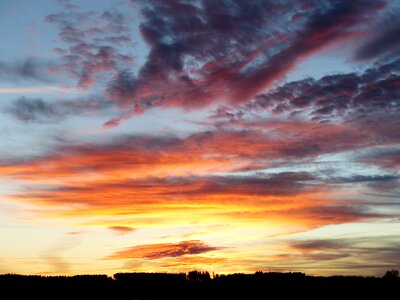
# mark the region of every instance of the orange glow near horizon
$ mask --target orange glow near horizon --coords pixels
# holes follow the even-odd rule
[[[73,226],[77,238],[85,236],[85,230],[108,228],[126,239],[132,235],[140,235],[140,231],[153,230],[168,232],[167,243],[146,243],[144,238],[142,245],[127,246],[125,250],[111,247],[113,253],[106,254],[101,251],[97,254],[100,265],[124,261],[123,270],[152,271],[156,269],[171,271],[183,271],[197,268],[225,272],[243,271],[250,272],[285,261],[285,251],[292,254],[300,249],[288,250],[284,243],[280,245],[275,239],[328,225],[339,224],[361,220],[360,216],[330,208],[334,196],[320,184],[303,184],[314,179],[305,174],[284,173],[276,174],[255,174],[251,177],[228,174],[237,170],[245,169],[254,164],[254,158],[270,151],[274,146],[257,142],[255,147],[249,148],[247,144],[262,137],[258,134],[247,136],[238,135],[229,143],[222,144],[221,140],[209,135],[199,138],[209,147],[199,148],[190,136],[181,146],[153,151],[140,150],[138,146],[123,145],[123,149],[92,150],[89,146],[34,160],[0,167],[0,174],[25,185],[25,189],[8,194],[9,201],[26,205],[24,220],[29,221],[37,218],[53,226]],[[246,252],[246,244],[253,244],[256,240],[257,250],[251,250],[249,259],[244,262],[241,258]],[[184,227],[189,232],[176,235],[174,231]],[[241,157],[230,156],[234,149],[241,153]],[[269,235],[276,246],[268,245]],[[334,205],[340,205],[340,201],[336,200]],[[340,195],[336,190],[335,197]]]

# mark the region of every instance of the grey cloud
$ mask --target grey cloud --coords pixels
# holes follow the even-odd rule
[[[96,112],[105,111],[110,107],[110,103],[101,98],[98,100],[72,100],[68,101],[64,100],[47,101],[40,98],[36,98],[20,97],[10,102],[3,110],[18,120],[25,122],[44,123],[51,123],[58,122],[69,116],[73,116],[86,113],[87,112],[95,110]]]
[[[47,82],[51,82],[55,79],[49,74],[49,68],[54,67],[54,65],[50,63],[31,58],[20,61],[12,62],[8,62],[0,61],[0,79],[6,82],[20,82],[24,81]]]

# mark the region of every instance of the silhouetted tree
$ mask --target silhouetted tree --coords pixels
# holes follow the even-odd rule
[[[206,282],[211,280],[211,278],[209,272],[205,271],[199,271],[195,270],[189,272],[187,277],[189,281],[196,282]]]
[[[383,277],[384,279],[388,279],[392,280],[394,279],[398,279],[400,278],[399,273],[399,271],[397,270],[388,270]]]
[[[168,299],[185,300],[189,299],[193,300],[250,299],[265,299],[259,295],[269,295],[267,299],[296,298],[320,299],[322,295],[329,295],[329,298],[340,298],[350,293],[356,293],[358,298],[372,298],[382,299],[398,293],[400,286],[399,271],[392,270],[383,275],[385,279],[373,277],[349,276],[314,277],[300,273],[259,272],[252,274],[215,274],[212,279],[207,271],[192,271],[187,274],[183,273],[118,273],[112,278],[105,275],[89,275],[68,277],[64,276],[28,276],[8,274],[0,275],[0,299],[14,299],[69,300],[73,299],[80,300],[94,299],[99,300],[110,300],[144,299],[163,300]]]

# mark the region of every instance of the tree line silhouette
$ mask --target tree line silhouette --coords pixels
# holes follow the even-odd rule
[[[318,276],[308,276],[303,273],[258,272],[251,274],[210,275],[207,271],[192,271],[188,273],[118,273],[111,277],[104,275],[51,276],[6,274],[0,276],[0,299],[130,299],[261,299],[273,299],[277,297],[295,297],[320,298],[344,297],[355,294],[357,298],[374,296],[380,299],[386,296],[398,297],[400,290],[400,279],[398,270],[390,270],[383,277],[339,276],[322,277]]]

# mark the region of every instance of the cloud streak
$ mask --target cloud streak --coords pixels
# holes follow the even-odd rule
[[[286,160],[313,157],[320,154],[313,145],[312,151],[293,151],[293,145],[286,140],[283,148],[272,148],[262,135],[245,132],[229,133],[216,131],[190,135],[186,138],[145,136],[126,136],[104,144],[63,146],[61,151],[56,149],[48,155],[17,162],[11,160],[2,162],[0,172],[3,176],[24,182],[25,188],[22,192],[9,195],[13,200],[36,205],[45,214],[50,214],[59,218],[83,217],[95,214],[104,218],[110,215],[123,218],[128,210],[134,221],[122,221],[122,226],[151,226],[156,221],[165,224],[190,221],[195,213],[195,219],[216,224],[222,220],[242,222],[258,222],[263,219],[283,224],[295,224],[309,228],[361,219],[391,217],[395,215],[375,213],[347,200],[337,202],[333,201],[341,192],[345,194],[346,186],[337,188],[340,183],[353,182],[366,189],[376,189],[399,181],[397,176],[354,176],[350,178],[333,177],[326,179],[320,177],[317,173],[300,171],[296,172],[253,173],[271,167],[271,162],[286,156]],[[329,152],[338,150],[328,145]],[[334,185],[335,193],[329,191]]]
[[[130,233],[134,231],[135,231],[135,229],[130,227],[124,226],[110,226],[109,229],[117,233],[122,235]]]
[[[68,87],[48,86],[35,86],[33,87],[4,87],[0,88],[0,94],[53,94],[57,93],[68,94],[76,94],[80,93],[80,91],[73,88]]]
[[[146,245],[141,245],[132,247],[116,252],[106,259],[131,259],[135,258],[158,259],[168,257],[179,257],[189,255],[195,255],[215,251],[222,248],[210,246],[198,240],[192,240],[190,241],[184,241],[177,243],[150,244]]]
[[[98,114],[102,111],[104,112],[110,108],[110,104],[100,97],[98,100],[85,100],[81,99],[73,100],[66,100],[58,99],[54,101],[47,101],[40,98],[33,98],[21,97],[10,101],[8,105],[5,105],[4,112],[10,115],[19,121],[41,123],[56,123],[70,116]]]
[[[398,266],[397,262],[400,254],[398,250],[399,240],[395,237],[390,236],[376,237],[371,237],[361,237],[328,239],[306,240],[294,242],[291,245],[293,252],[298,252],[291,257],[297,263],[301,265],[310,262],[318,262],[322,268],[341,268],[345,265],[350,265],[355,269],[359,269],[383,270],[389,266]],[[379,239],[379,243],[371,243],[371,238]]]

